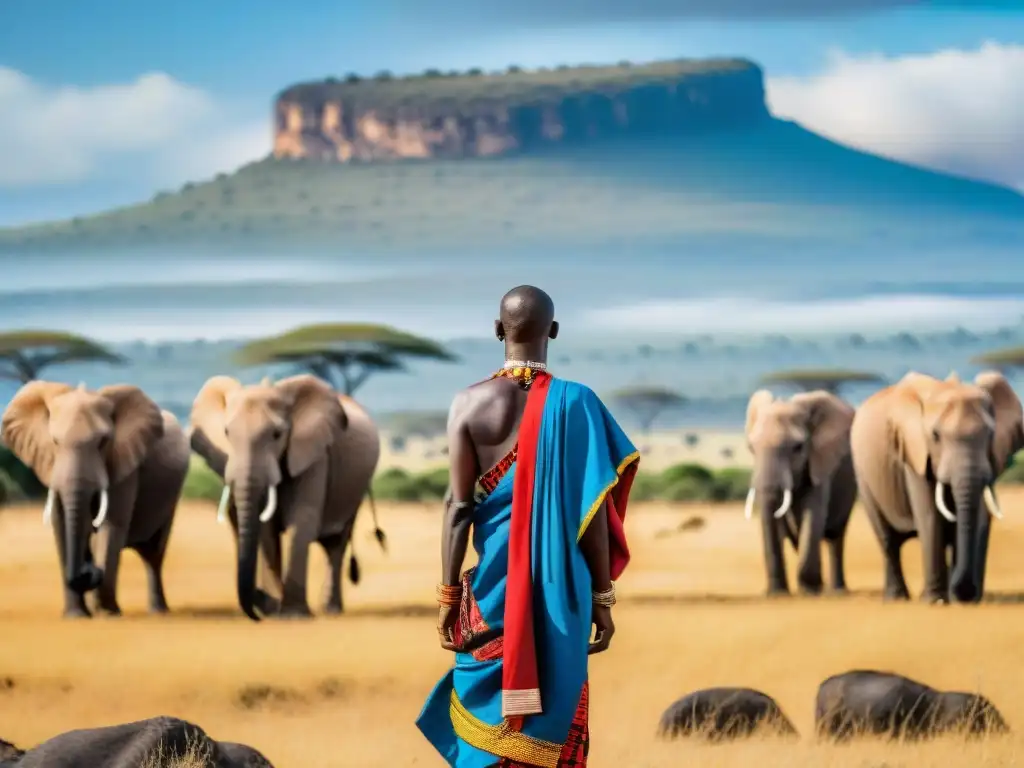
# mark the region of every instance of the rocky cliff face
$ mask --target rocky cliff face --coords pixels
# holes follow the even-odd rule
[[[741,60],[661,62],[646,66],[588,67],[536,72],[512,72],[501,75],[429,75],[397,79],[386,77],[300,84],[283,91],[276,101],[274,155],[280,158],[307,158],[342,162],[413,158],[451,158],[496,156],[562,143],[568,144],[624,136],[667,136],[747,125],[767,118],[762,70],[753,63]]]

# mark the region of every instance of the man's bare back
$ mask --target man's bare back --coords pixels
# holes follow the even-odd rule
[[[468,458],[473,457],[472,482],[507,455],[515,445],[528,393],[515,381],[501,376],[472,385],[460,392],[453,400],[449,415],[449,450],[452,464],[457,466],[458,478],[452,478],[452,487],[464,487],[464,471],[470,469]]]

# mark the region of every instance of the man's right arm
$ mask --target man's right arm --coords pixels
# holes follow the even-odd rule
[[[462,567],[468,545],[468,540],[473,511],[473,494],[476,478],[476,460],[475,451],[469,431],[470,395],[464,390],[454,399],[449,414],[448,426],[449,474],[449,495],[446,501],[442,537],[442,584],[455,585],[460,583]]]

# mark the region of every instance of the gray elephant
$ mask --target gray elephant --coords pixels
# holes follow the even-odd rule
[[[26,753],[12,743],[0,738],[0,768],[16,765],[18,760]]]
[[[212,740],[199,726],[171,717],[158,717],[114,726],[69,731],[48,740],[28,751],[10,765],[20,768],[139,768],[143,766],[157,768],[200,768],[273,768],[272,764],[258,751],[245,745]]]
[[[306,583],[309,545],[317,541],[325,550],[329,563],[324,612],[342,612],[341,574],[344,553],[350,541],[357,511],[368,493],[381,450],[378,429],[367,413],[353,399],[339,394],[317,376],[301,375],[245,387],[232,377],[216,376],[208,380],[194,401],[191,417],[191,446],[226,483],[217,517],[230,520],[237,540],[237,593],[240,606],[249,619],[260,620],[257,612],[287,616],[310,616]],[[262,563],[259,590],[256,581],[256,561]],[[378,541],[384,546],[384,535],[377,527]],[[288,549],[282,553],[282,538]]]
[[[137,387],[120,384],[96,390],[37,380],[22,387],[9,403],[2,417],[3,441],[49,490],[43,515],[45,524],[52,523],[64,580],[65,616],[90,616],[83,595],[97,589],[97,610],[112,615],[120,614],[115,591],[122,548],[135,549],[145,562],[149,579],[149,609],[157,614],[168,611],[162,581],[162,567],[176,508],[188,469],[189,449],[187,438],[173,415],[161,409]],[[89,539],[96,529],[95,556]]]
[[[827,678],[819,687],[815,707],[815,722],[818,736],[841,742],[862,734],[885,735],[891,738],[918,739],[953,732],[974,735],[1007,733],[1009,729],[1000,713],[987,698],[979,694],[959,692],[942,692],[916,681],[897,674],[867,670],[854,670]]]
[[[816,594],[822,592],[821,541],[827,541],[830,550],[831,586],[834,591],[846,591],[843,560],[846,529],[857,494],[855,477],[850,451],[850,429],[855,414],[852,407],[831,393],[819,391],[798,394],[788,399],[776,399],[768,390],[759,390],[752,395],[748,404],[745,433],[754,462],[750,489],[746,500],[745,515],[750,519],[759,500],[768,594],[785,594],[789,592],[783,553],[783,540],[788,539],[798,552],[798,586],[803,593]]]
[[[673,703],[663,714],[659,724],[658,735],[663,738],[698,737],[713,741],[726,741],[763,733],[785,736],[797,736],[798,732],[773,698],[761,692],[750,688],[719,687],[696,691],[685,696]]]
[[[971,384],[963,382],[954,374],[944,381],[911,371],[897,384],[884,388],[863,402],[855,417],[851,433],[852,451],[859,484],[859,495],[877,537],[886,563],[884,596],[888,599],[909,599],[900,559],[901,546],[910,538],[920,537],[925,581],[923,600],[934,603],[980,601],[983,595],[991,517],[1002,517],[992,486],[1016,451],[1024,445],[1021,402],[1003,376],[994,372],[980,373]],[[946,552],[950,547],[953,551],[951,576]]]

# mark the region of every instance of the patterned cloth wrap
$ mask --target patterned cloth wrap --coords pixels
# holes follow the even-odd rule
[[[450,766],[457,768],[578,768],[586,765],[589,748],[589,688],[587,668],[591,621],[591,578],[578,543],[603,504],[607,511],[613,580],[619,577],[630,559],[622,522],[640,455],[594,392],[583,385],[542,374],[532,382],[515,449],[478,480],[472,539],[479,563],[463,575],[463,599],[454,632],[457,648],[454,666],[432,689],[416,725]]]

